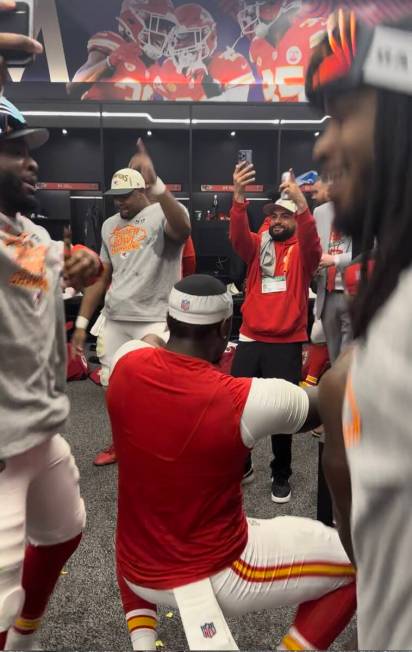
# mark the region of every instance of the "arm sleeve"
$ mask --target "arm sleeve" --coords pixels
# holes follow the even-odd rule
[[[297,232],[304,269],[308,278],[311,279],[318,268],[322,253],[321,245],[314,218],[308,208],[307,210],[297,216],[297,224],[298,222]]]
[[[140,340],[130,340],[122,345],[116,352],[113,357],[112,362],[110,369],[110,373],[109,377],[111,376],[114,370],[116,365],[122,357],[131,352],[137,350],[144,348],[154,348],[149,344]]]
[[[262,438],[275,434],[293,434],[300,431],[307,418],[309,409],[309,398],[303,389],[284,380],[274,379],[253,378],[248,398],[243,413],[241,421],[241,434],[243,442],[248,448],[252,448]]]
[[[249,225],[247,211],[248,201],[243,204],[235,202],[234,201],[230,213],[230,238],[233,248],[238,255],[248,264],[250,263],[255,253],[259,238],[255,233],[251,232]]]
[[[344,271],[347,266],[351,264],[352,260],[352,253],[350,252],[348,253],[338,254],[334,255],[334,259],[336,268],[341,272]]]

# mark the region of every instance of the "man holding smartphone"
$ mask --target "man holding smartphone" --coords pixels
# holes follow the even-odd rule
[[[279,189],[289,197],[264,206],[265,220],[258,234],[250,231],[247,213],[246,186],[256,180],[253,164],[245,161],[236,166],[234,174],[234,199],[231,214],[230,236],[233,248],[248,266],[246,285],[246,295],[242,310],[243,320],[240,330],[240,337],[231,373],[238,377],[277,377],[298,384],[301,378],[302,356],[302,343],[307,340],[307,319],[309,284],[318,266],[322,253],[314,219],[310,212],[305,197],[296,183],[292,170],[290,180],[283,182]],[[272,502],[285,503],[290,500],[291,451],[292,437],[286,434],[272,437]],[[251,456],[245,470],[244,483],[254,478]]]

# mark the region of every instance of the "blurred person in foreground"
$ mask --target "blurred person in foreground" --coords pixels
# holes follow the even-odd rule
[[[0,629],[0,649],[35,649],[34,637],[62,568],[79,544],[85,519],[85,512],[79,489],[79,473],[68,444],[60,434],[69,412],[69,402],[65,392],[66,352],[62,282],[79,289],[95,281],[101,271],[101,264],[97,255],[82,247],[73,247],[67,242],[52,242],[47,231],[27,218],[36,208],[35,195],[38,167],[29,151],[47,142],[48,130],[28,128],[21,113],[2,96],[0,103],[0,310],[1,317],[0,344],[1,375],[0,380]]]
[[[68,444],[59,433],[68,415],[69,402],[65,392],[66,352],[62,283],[79,288],[93,282],[102,269],[95,253],[80,247],[71,247],[70,242],[53,242],[44,228],[35,225],[26,217],[36,210],[35,191],[38,167],[29,151],[47,142],[48,132],[43,129],[29,129],[22,115],[12,104],[2,97],[0,101],[0,349],[0,601],[0,649],[35,649],[35,636],[62,568],[79,544],[86,514],[79,490],[79,473]],[[43,51],[38,41],[19,35],[0,33],[0,51],[15,49],[35,54]],[[0,1],[0,12],[15,8],[15,2]],[[4,63],[1,72],[1,89],[7,73]]]
[[[362,24],[353,13],[338,12],[330,19],[328,32],[313,56],[307,78],[307,94],[311,102],[332,116],[314,151],[324,170],[332,180],[330,191],[335,208],[335,226],[342,232],[363,240],[362,251],[373,252],[374,266],[369,264],[370,253],[364,253],[363,274],[358,295],[353,304],[355,345],[352,352],[345,354],[323,378],[320,391],[323,420],[327,434],[324,459],[325,471],[334,500],[335,516],[343,544],[358,568],[358,623],[359,649],[409,649],[412,645],[412,571],[409,564],[412,535],[410,504],[412,481],[411,389],[409,381],[412,352],[412,323],[410,303],[412,292],[412,76],[412,16],[405,17],[398,25],[380,25],[373,29]]]
[[[137,340],[126,344],[115,354],[107,396],[107,401],[119,466],[119,488],[116,551],[118,575],[141,600],[140,606],[155,624],[155,605],[178,606],[191,650],[238,650],[225,621],[225,616],[300,604],[293,625],[278,649],[326,649],[350,620],[355,608],[354,573],[335,530],[315,520],[288,516],[269,519],[247,519],[243,509],[241,482],[246,459],[256,442],[275,433],[293,433],[306,430],[318,421],[315,389],[306,391],[282,379],[233,378],[213,366],[220,361],[230,335],[233,310],[233,299],[223,283],[207,275],[192,275],[177,283],[170,294],[167,321],[171,338],[162,349]],[[146,632],[134,649],[155,650],[156,633],[148,629],[146,617]]]

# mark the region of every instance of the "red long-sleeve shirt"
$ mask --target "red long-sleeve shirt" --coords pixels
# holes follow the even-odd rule
[[[275,276],[286,276],[286,291],[262,293],[262,274],[260,260],[260,254],[262,233],[268,230],[270,219],[266,219],[259,233],[252,233],[249,227],[247,212],[248,203],[241,204],[234,201],[231,211],[230,238],[234,250],[248,264],[246,292],[246,296],[242,309],[243,321],[240,331],[242,335],[257,341],[272,343],[302,342],[307,340],[307,320],[309,284],[319,264],[322,252],[314,218],[308,209],[297,216],[297,226],[295,234],[284,242],[274,242],[276,257]]]

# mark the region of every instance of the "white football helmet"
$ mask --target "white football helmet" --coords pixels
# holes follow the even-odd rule
[[[204,60],[211,56],[217,48],[217,37],[216,22],[212,16],[208,11],[198,4],[188,4],[180,6],[176,10],[177,26],[171,33],[169,41],[169,54],[178,70],[188,69],[192,70],[203,67]]]
[[[295,12],[300,10],[302,6],[302,0],[283,0],[281,3],[277,2],[256,1],[242,0],[242,7],[237,17],[243,36],[258,36],[264,38],[270,27],[283,15],[291,11]]]
[[[143,52],[152,60],[158,60],[167,53],[168,40],[170,33],[177,23],[174,6],[171,0],[123,0],[120,16],[118,19],[119,27],[119,32],[128,40],[137,42],[141,47]]]

